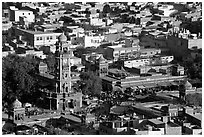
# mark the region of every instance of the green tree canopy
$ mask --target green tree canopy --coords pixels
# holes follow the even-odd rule
[[[28,98],[22,100],[22,96],[26,94],[31,94],[35,89],[36,79],[35,79],[33,74],[38,73],[38,63],[36,59],[33,56],[29,55],[25,57],[20,57],[14,54],[10,54],[2,59],[2,97],[3,103],[7,104],[8,105],[12,104],[12,103],[16,97],[21,100],[23,101],[27,101]]]
[[[198,106],[202,106],[202,94],[200,93],[195,93],[193,94],[188,94],[186,97],[186,103],[189,105]]]
[[[102,87],[101,84],[101,80],[97,75],[92,72],[82,72],[80,75],[81,82],[80,80],[81,85],[80,87],[82,91],[84,94],[95,95],[99,95],[101,92]]]
[[[48,67],[49,72],[54,72],[55,70],[55,55],[52,53],[50,53],[45,60],[46,63]]]
[[[112,11],[109,5],[107,3],[103,8],[103,13],[111,13]]]

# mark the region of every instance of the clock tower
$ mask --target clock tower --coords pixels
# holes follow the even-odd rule
[[[70,54],[69,44],[67,42],[67,37],[63,34],[59,36],[59,40],[56,45],[55,59],[56,61],[55,71],[56,88],[56,92],[59,93],[65,93],[69,94],[71,91],[71,71],[70,60],[71,52]]]
[[[79,110],[82,106],[82,93],[78,91],[72,89],[72,85],[71,70],[70,58],[72,55],[72,53],[69,47],[70,46],[68,42],[67,41],[67,37],[63,34],[61,34],[57,43],[56,43],[55,62],[55,86],[55,92],[57,101],[56,104],[56,109],[59,110],[64,111],[72,109],[75,110]]]

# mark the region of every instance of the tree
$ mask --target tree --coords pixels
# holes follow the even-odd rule
[[[88,2],[86,3],[91,5],[91,7],[95,7],[96,3],[94,2]]]
[[[72,73],[74,71],[76,71],[77,67],[76,65],[72,66],[71,65],[71,69]]]
[[[91,14],[90,10],[88,9],[90,8],[86,8],[84,12],[87,14]]]
[[[46,63],[48,67],[50,73],[51,72],[55,72],[55,55],[52,53],[50,53],[45,60]]]
[[[7,44],[7,37],[4,35],[2,35],[2,44],[3,46],[6,42]]]
[[[3,104],[7,105],[8,106],[12,104],[16,97],[23,102],[28,101],[29,101],[29,98],[26,98],[22,99],[23,95],[28,94],[26,95],[31,94],[35,91],[36,80],[34,76],[35,73],[38,73],[38,67],[37,69],[38,63],[37,61],[33,56],[29,55],[25,57],[20,57],[14,54],[10,54],[2,59],[2,98]]]
[[[188,105],[201,106],[202,106],[202,94],[200,93],[195,93],[193,94],[188,94],[186,97],[186,101]]]
[[[194,79],[198,78],[198,79],[202,80],[202,54],[198,54],[196,58],[194,60],[192,57],[188,57],[186,60],[181,62],[179,60],[179,64],[180,64],[186,68],[186,72],[189,78]]]
[[[81,58],[83,54],[92,53],[92,52],[96,52],[98,50],[94,47],[86,47],[88,48],[81,47],[77,47],[75,51],[73,52],[75,56]]]
[[[100,10],[98,9],[95,11],[98,13],[100,13]]]
[[[64,16],[60,18],[60,21],[64,21],[64,23],[70,24],[74,24],[75,22],[72,18]]]
[[[103,13],[108,14],[106,13],[111,13],[112,11],[109,5],[107,3],[103,8]]]
[[[129,20],[129,15],[128,14],[124,14],[121,16],[121,20],[123,23],[127,23]]]
[[[101,93],[102,86],[101,85],[101,79],[96,75],[92,72],[82,72],[80,75],[80,79],[81,79],[80,83],[80,87],[82,91],[84,94],[95,95],[97,96],[98,95]]]
[[[44,46],[40,47],[40,50],[42,50],[44,54],[48,54],[46,55],[50,54],[50,47],[48,46]]]
[[[81,58],[83,54],[85,54],[86,51],[85,48],[81,47],[77,48],[75,48],[77,49],[73,52],[76,57],[80,57]]]

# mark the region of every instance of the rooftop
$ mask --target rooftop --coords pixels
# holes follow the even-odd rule
[[[45,25],[40,25],[41,27],[46,28],[51,28],[60,27],[62,25],[58,24],[43,24]]]
[[[46,73],[40,73],[39,75],[43,77],[45,77],[49,79],[54,79],[54,75],[53,75]]]
[[[23,31],[27,33],[34,34],[34,35],[37,34],[57,34],[53,32],[49,32],[37,31],[29,30],[17,28],[19,30]]]
[[[135,77],[137,76],[133,77],[120,80],[122,81],[120,82],[131,82],[136,81],[134,82],[139,82],[143,83],[144,81],[151,80],[155,80],[153,81],[158,80],[158,81],[161,80],[168,80],[166,81],[173,80],[177,80],[179,78],[184,78],[187,76],[172,76],[160,75],[158,76],[154,76],[140,77]],[[118,81],[118,79],[108,76],[103,76],[105,77],[101,77],[102,79],[113,82],[114,81]],[[161,83],[164,84],[166,83]]]
[[[110,48],[114,49],[115,51],[119,50],[117,51],[126,50],[137,50],[137,47],[129,47],[115,46],[107,46]]]
[[[168,121],[167,126],[172,127],[179,127],[179,125],[175,123],[171,122],[169,122]]]
[[[136,111],[137,109],[137,112],[142,114],[151,115],[151,117],[155,117],[162,116],[162,112],[160,111],[155,110],[150,108],[145,107],[140,104],[141,105],[134,105],[133,107]],[[157,121],[152,121],[155,122],[160,123]]]
[[[153,48],[142,48],[141,47],[140,52],[151,51],[156,51],[161,49]]]
[[[189,115],[201,121],[202,121],[202,113],[200,113],[192,114],[188,113]]]
[[[159,125],[159,124],[163,124],[165,123],[157,119],[149,119],[147,120],[154,124]]]
[[[126,71],[118,69],[112,68],[114,69],[109,69],[108,72],[113,73],[125,73],[123,72],[128,73]]]
[[[62,115],[62,117],[67,119],[73,122],[80,123],[81,122],[81,118],[73,115]]]
[[[33,121],[38,122],[39,122],[50,119],[51,118],[59,118],[60,116],[61,115],[57,113],[51,114],[52,113],[48,113],[46,114],[38,115],[34,115],[29,118],[26,117],[24,120],[24,123],[35,122]]]
[[[24,125],[21,125],[17,126],[16,130],[19,131],[28,130],[32,129],[29,127]]]

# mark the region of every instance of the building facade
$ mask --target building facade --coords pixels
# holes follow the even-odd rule
[[[80,93],[74,93],[74,92],[71,86],[71,70],[70,51],[66,36],[63,34],[59,36],[59,41],[57,42],[55,55],[57,64],[56,65],[56,69],[55,76],[56,84],[57,102],[57,110],[80,109],[78,108],[82,107],[82,94]]]
[[[26,17],[28,22],[34,22],[35,20],[35,16],[32,11],[26,10],[19,10],[19,9],[12,6],[11,8],[10,6],[10,21],[13,21],[18,22],[20,17]]]
[[[122,59],[129,58],[127,57],[131,55],[138,56],[138,51],[139,53],[140,48],[139,46],[135,47],[126,47],[123,45],[118,45],[116,46],[108,46],[106,50],[105,51],[104,56],[108,59],[114,59],[112,60],[117,61],[118,59]]]
[[[104,36],[97,36],[89,35],[85,35],[84,40],[84,46],[85,48],[90,47],[96,47],[96,48],[100,46],[102,41],[104,40]]]
[[[15,36],[19,38],[19,40],[22,40],[27,42],[27,44],[31,46],[36,48],[40,48],[41,46],[45,46],[54,45],[58,40],[58,36],[59,38],[60,33],[47,32],[37,31],[28,30],[17,28],[15,28]]]

